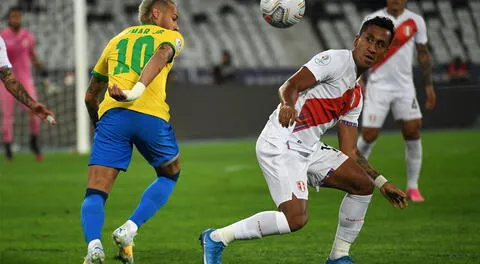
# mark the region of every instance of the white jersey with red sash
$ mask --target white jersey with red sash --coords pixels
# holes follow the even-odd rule
[[[363,103],[360,87],[357,82],[356,69],[351,50],[328,50],[316,55],[308,62],[303,66],[309,69],[316,78],[317,82],[314,86],[298,94],[297,100],[295,105],[300,121],[293,126],[286,128],[281,127],[278,116],[279,107],[273,112],[261,136],[267,138],[280,138],[289,142],[292,148],[302,149],[305,152],[312,152],[317,148],[321,137],[326,131],[334,126],[340,120],[351,126],[357,126]]]
[[[366,16],[365,20],[378,16],[387,17],[393,21],[395,26],[395,37],[390,46],[387,54],[385,58],[372,67],[368,78],[367,89],[377,89],[408,94],[415,94],[415,90],[413,81],[412,66],[415,44],[426,44],[428,39],[425,22],[422,17],[406,9],[400,16],[396,18],[388,14],[385,8]]]

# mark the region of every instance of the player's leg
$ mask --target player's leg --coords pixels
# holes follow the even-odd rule
[[[31,151],[35,154],[37,160],[41,161],[44,158],[42,154],[39,142],[39,136],[41,124],[41,121],[39,117],[30,112],[29,111],[30,141],[30,147]],[[25,80],[24,85],[25,83],[25,88],[30,95],[34,100],[37,100],[37,94],[36,89],[32,80],[31,79],[29,80]]]
[[[357,147],[360,152],[368,159],[374,146],[379,134],[387,115],[390,107],[390,95],[383,91],[377,90],[373,87],[367,87],[364,100],[364,104],[362,116],[362,132],[358,139],[357,143]]]
[[[345,155],[337,150],[333,149],[329,150],[325,148],[323,151],[319,150],[316,154],[319,158],[316,162],[311,165],[309,169],[309,174],[319,174],[328,176],[323,181],[323,186],[326,187],[339,189],[347,192],[340,207],[339,214],[339,221],[335,238],[330,255],[326,263],[351,263],[353,262],[349,256],[349,250],[359,233],[363,225],[366,212],[374,190],[374,185],[372,181],[353,159],[349,158]]]
[[[88,245],[87,251],[87,255],[85,258],[85,263],[103,263],[105,257],[101,240],[101,233],[105,217],[104,210],[104,206],[119,171],[118,169],[96,165],[90,165],[88,171],[88,182],[85,197],[81,209],[81,221],[84,234],[84,238]]]
[[[5,154],[6,160],[11,161],[13,158],[12,146],[13,138],[14,110],[15,112],[15,98],[3,87],[3,83],[0,83],[0,94],[2,114],[2,139],[5,149]]]
[[[119,258],[125,263],[133,263],[133,241],[138,229],[166,204],[173,191],[179,177],[180,171],[179,151],[174,132],[171,126],[165,121],[156,117],[140,113],[132,112],[139,128],[136,132],[133,139],[136,146],[139,151],[150,164],[155,168],[156,174],[155,180],[148,186],[142,195],[139,204],[127,221],[113,232],[113,238],[119,249]]]
[[[122,110],[116,109],[112,109],[105,114],[97,124],[94,139],[91,156],[89,161],[88,180],[85,198],[81,208],[81,222],[85,240],[88,245],[88,252],[84,263],[103,263],[104,259],[104,255],[101,240],[101,233],[105,217],[104,212],[104,206],[119,171],[127,169],[130,161],[132,152],[131,133],[132,125],[128,116],[122,115]]]
[[[222,250],[231,242],[235,240],[247,240],[258,239],[266,236],[287,234],[301,229],[308,222],[308,208],[307,203],[308,195],[308,191],[306,183],[306,171],[309,161],[308,157],[303,156],[296,151],[287,149],[285,143],[268,141],[260,137],[257,142],[256,150],[257,154],[257,158],[266,180],[273,199],[279,211],[264,211],[222,228],[218,229],[208,229],[203,232],[200,238],[204,249],[204,264],[221,263],[221,258]]]
[[[399,120],[403,137],[405,141],[405,154],[407,177],[407,195],[409,199],[415,202],[422,202],[424,199],[419,190],[418,183],[420,175],[422,163],[422,145],[421,141],[420,130],[422,123],[422,116],[417,99],[413,96],[403,96],[400,100],[396,101],[392,108],[392,111],[396,120]]]

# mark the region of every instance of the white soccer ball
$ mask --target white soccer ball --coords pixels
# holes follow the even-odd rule
[[[292,26],[300,21],[304,15],[305,11],[305,0],[261,0],[260,7],[264,20],[274,27],[281,28],[286,28]]]

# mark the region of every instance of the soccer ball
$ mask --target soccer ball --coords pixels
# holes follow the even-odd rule
[[[303,16],[305,12],[305,0],[261,0],[260,7],[264,20],[274,27],[281,28],[287,28],[299,22]]]

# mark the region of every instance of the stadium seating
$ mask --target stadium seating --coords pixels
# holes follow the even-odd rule
[[[234,54],[233,59],[235,65],[240,68],[285,68],[296,67],[318,51],[330,48],[349,48],[363,18],[367,14],[383,6],[385,1],[309,1],[307,7],[307,17],[301,23],[290,29],[275,29],[262,21],[257,1],[209,0],[176,0],[181,11],[180,23],[185,39],[187,48],[177,62],[177,68],[208,68],[219,62],[222,50],[229,50]],[[424,16],[427,24],[432,53],[436,63],[446,64],[454,57],[459,56],[464,59],[469,59],[474,63],[480,63],[480,19],[474,19],[480,17],[480,2],[475,0],[460,0],[416,1],[410,0],[407,8]],[[73,6],[70,1],[58,0],[3,0],[0,9],[0,14],[5,14],[9,6],[20,5],[26,11],[24,15],[25,25],[35,33],[38,39],[38,53],[45,59],[48,69],[70,69],[74,67],[73,36]],[[108,40],[122,29],[137,22],[137,10],[138,0],[87,0],[88,8],[88,50],[89,64],[93,65]],[[1,20],[0,27],[6,26],[6,20]]]

